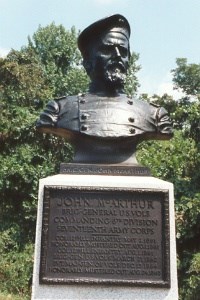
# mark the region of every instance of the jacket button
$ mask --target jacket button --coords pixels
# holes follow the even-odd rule
[[[135,129],[134,128],[130,128],[129,131],[132,135],[133,134],[135,133]]]
[[[87,130],[87,126],[86,125],[82,125],[81,127],[81,131],[86,131]]]
[[[133,117],[131,117],[128,119],[130,123],[134,123],[134,121],[135,121]]]
[[[82,114],[81,116],[81,120],[86,120],[87,119],[87,115],[86,114]]]

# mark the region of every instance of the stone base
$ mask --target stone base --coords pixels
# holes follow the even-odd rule
[[[32,294],[32,300],[51,300],[55,299],[60,300],[104,300],[115,300],[119,299],[126,300],[178,300],[177,272],[176,265],[176,253],[175,234],[173,184],[151,177],[129,176],[116,176],[94,175],[78,175],[64,174],[45,178],[40,180],[39,193],[39,198],[37,222],[35,250],[34,267]],[[129,284],[123,284],[123,277],[112,284],[112,282],[93,283],[92,280],[88,283],[82,279],[78,281],[73,280],[69,283],[64,282],[56,283],[50,280],[48,284],[41,280],[41,251],[42,227],[44,235],[44,222],[43,209],[44,189],[53,186],[72,189],[80,186],[83,190],[88,188],[109,189],[135,189],[144,190],[164,191],[169,194],[169,221],[170,225],[169,248],[168,252],[170,265],[169,268],[170,272],[169,281],[169,286],[156,284],[150,280],[143,285],[134,278]],[[44,244],[42,250],[42,256],[44,253]]]

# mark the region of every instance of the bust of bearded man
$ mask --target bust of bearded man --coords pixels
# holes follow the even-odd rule
[[[88,93],[64,97],[49,102],[36,124],[37,129],[46,133],[51,133],[65,138],[74,145],[76,150],[74,160],[74,162],[83,163],[105,163],[114,164],[116,163],[136,165],[137,163],[135,155],[137,145],[142,141],[151,139],[162,140],[166,140],[172,138],[172,125],[167,112],[164,108],[127,96],[124,91],[124,86],[130,58],[130,51],[129,40],[131,32],[129,22],[121,15],[117,14],[95,22],[88,27],[79,35],[78,42],[78,46],[83,58],[83,64],[91,80]]]

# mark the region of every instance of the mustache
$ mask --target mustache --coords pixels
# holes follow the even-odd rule
[[[116,62],[116,60],[114,61],[109,61],[106,66],[107,70],[120,71],[118,72],[126,73],[126,69],[125,66],[122,61],[118,60]]]

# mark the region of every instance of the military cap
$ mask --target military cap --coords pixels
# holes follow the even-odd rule
[[[105,32],[112,31],[119,32],[125,35],[128,40],[129,40],[130,34],[131,32],[129,23],[125,17],[119,14],[116,14],[99,20],[93,23],[82,31],[79,36],[78,39],[78,47],[84,57],[87,57],[88,53],[89,47],[90,46],[92,41],[96,40],[103,33],[107,33]]]

